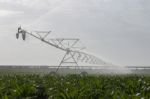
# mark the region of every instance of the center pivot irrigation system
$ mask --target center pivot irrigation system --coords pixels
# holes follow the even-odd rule
[[[85,49],[85,47],[79,47],[75,46],[79,43],[80,40],[75,38],[58,38],[52,39],[48,38],[48,35],[52,32],[50,31],[35,31],[35,33],[29,32],[21,28],[21,25],[18,29],[18,33],[17,31],[16,36],[17,40],[19,37],[19,35],[22,35],[22,39],[25,40],[26,40],[26,36],[29,35],[39,40],[58,49],[65,51],[65,54],[57,68],[56,73],[59,69],[61,65],[62,66],[64,64],[68,64],[72,65],[74,64],[75,66],[79,66],[78,64],[79,62],[96,65],[108,65],[108,63],[107,63],[93,55],[88,54],[84,52],[83,53],[83,49]]]

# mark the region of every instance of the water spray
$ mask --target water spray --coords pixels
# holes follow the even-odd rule
[[[85,63],[87,64],[104,65],[108,65],[107,62],[104,61],[100,59],[93,55],[83,52],[83,50],[86,48],[83,46],[79,47],[75,46],[79,43],[80,39],[76,38],[48,38],[48,35],[52,32],[50,31],[35,31],[36,35],[31,32],[29,32],[21,28],[21,27],[22,26],[18,27],[18,32],[16,34],[16,38],[19,39],[19,35],[22,35],[22,38],[25,42],[26,38],[26,35],[29,35],[47,44],[63,51],[65,51],[65,54],[58,66],[57,70],[55,71],[58,71],[61,65],[62,66],[64,64],[68,64],[72,65],[74,64],[75,66],[79,66],[79,62]]]

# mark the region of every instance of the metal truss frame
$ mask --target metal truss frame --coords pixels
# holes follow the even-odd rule
[[[96,65],[102,64],[104,65],[109,64],[104,61],[92,55],[86,53],[81,50],[85,49],[86,48],[82,46],[80,47],[76,46],[79,42],[80,40],[77,38],[59,38],[49,39],[48,36],[51,32],[52,31],[35,31],[36,34],[31,33],[25,30],[20,27],[18,29],[18,33],[17,31],[16,36],[17,40],[19,38],[19,34],[22,34],[22,37],[24,41],[26,38],[26,34],[27,34],[46,43],[47,44],[59,49],[65,51],[65,54],[60,62],[56,71],[56,73],[59,69],[61,65],[62,66],[64,64],[73,64],[79,67],[78,62],[82,62],[90,64],[98,64]],[[65,43],[67,40],[67,44]]]

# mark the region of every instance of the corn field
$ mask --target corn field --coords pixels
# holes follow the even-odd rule
[[[112,76],[108,75],[101,75],[73,74],[69,74],[64,76],[55,74],[40,75],[34,74],[17,74],[15,75],[1,75],[0,78],[0,95],[1,99],[150,99],[150,78],[149,76],[131,75],[116,75]]]

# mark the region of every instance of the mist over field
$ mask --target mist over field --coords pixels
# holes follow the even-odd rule
[[[149,54],[150,48],[150,0],[0,0],[0,99],[150,99],[150,52]]]

